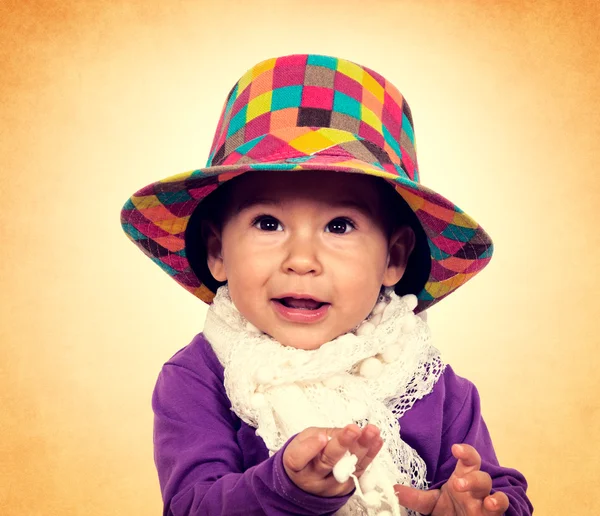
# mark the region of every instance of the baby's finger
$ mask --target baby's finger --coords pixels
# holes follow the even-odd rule
[[[504,514],[508,510],[510,503],[508,497],[505,493],[499,491],[489,496],[484,499],[483,508],[483,512],[484,516],[499,516]]]
[[[458,460],[454,473],[457,477],[462,477],[471,472],[479,470],[481,465],[481,458],[476,449],[469,445],[465,444],[456,444],[452,446],[452,453]]]
[[[363,433],[357,443],[361,447],[359,451],[350,450],[357,455],[358,459],[356,470],[357,476],[360,476],[368,467],[372,462],[382,448],[384,443],[383,440],[379,434],[379,430],[375,427],[373,425],[371,430],[363,429]]]
[[[365,448],[369,448],[372,442],[375,438],[379,436],[380,432],[378,428],[375,425],[369,424],[362,429],[362,433],[358,439],[357,444]]]
[[[453,482],[455,490],[459,492],[468,492],[475,498],[482,500],[489,495],[492,487],[492,479],[488,473],[478,470],[467,474],[463,477],[455,477]]]
[[[441,495],[441,491],[437,489],[425,491],[419,490],[408,486],[400,485],[395,485],[394,490],[399,503],[404,507],[418,512],[424,514],[431,514],[436,506]]]
[[[327,436],[324,430],[314,428],[315,432],[309,432],[307,436],[293,439],[286,448],[283,459],[285,467],[294,472],[299,472],[307,466],[327,444]]]
[[[320,476],[325,477],[330,473],[335,465],[344,455],[349,448],[358,438],[361,434],[361,430],[358,425],[352,424],[345,427],[342,431],[336,432],[318,456],[314,462],[314,469]]]

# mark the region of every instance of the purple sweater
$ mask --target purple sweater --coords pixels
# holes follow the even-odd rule
[[[152,399],[154,414],[154,456],[164,502],[164,516],[269,515],[333,515],[351,496],[325,498],[310,494],[295,486],[287,476],[282,463],[283,448],[269,458],[266,446],[254,429],[239,419],[232,410],[224,387],[223,368],[207,340],[200,333],[164,365],[158,377]],[[402,439],[420,454],[427,466],[427,479],[433,488],[438,488],[445,483],[453,472],[456,462],[450,450],[453,443],[466,443],[476,447],[482,458],[481,470],[489,472],[493,480],[493,491],[500,490],[507,494],[510,500],[509,516],[530,515],[533,509],[526,495],[527,481],[518,471],[499,466],[488,431],[481,415],[479,397],[474,384],[456,375],[448,365],[430,394],[419,400],[400,419]]]

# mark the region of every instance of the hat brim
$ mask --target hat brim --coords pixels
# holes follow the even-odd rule
[[[431,259],[431,269],[424,287],[417,295],[419,301],[416,312],[427,309],[460,287],[485,267],[492,256],[493,244],[489,236],[477,222],[445,197],[417,182],[357,159],[340,160],[340,156],[325,156],[321,154],[300,159],[291,158],[265,163],[249,163],[208,167],[173,175],[152,183],[133,194],[123,207],[121,213],[121,224],[128,237],[150,258],[182,286],[204,302],[211,303],[215,293],[201,281],[192,268],[186,254],[185,233],[190,217],[201,201],[227,180],[249,171],[289,171],[318,170],[365,174],[382,178],[391,184],[416,215],[427,237]]]

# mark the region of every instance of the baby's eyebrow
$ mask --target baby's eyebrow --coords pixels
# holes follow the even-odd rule
[[[352,208],[371,215],[374,215],[372,207],[367,203],[362,202],[354,200],[340,200],[342,201],[337,201],[331,204],[335,207],[348,208]]]
[[[357,209],[357,210],[370,215],[374,215],[372,207],[367,203],[355,200],[346,199],[331,202],[331,207],[336,208],[346,208]],[[239,212],[257,205],[264,205],[281,206],[281,201],[270,198],[258,197],[249,197],[240,202],[240,203],[237,207],[237,211]]]
[[[250,208],[256,205],[273,205],[278,206],[281,204],[280,201],[273,199],[257,197],[251,197],[245,199],[238,205],[237,210],[241,212],[246,209]]]

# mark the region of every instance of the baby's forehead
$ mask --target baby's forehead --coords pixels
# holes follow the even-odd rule
[[[328,205],[338,205],[361,208],[367,207],[372,208],[382,203],[381,186],[387,188],[382,179],[364,175],[330,171],[252,171],[244,174],[233,180],[230,189],[229,200],[238,210],[250,204],[264,203],[280,204],[300,199]]]

